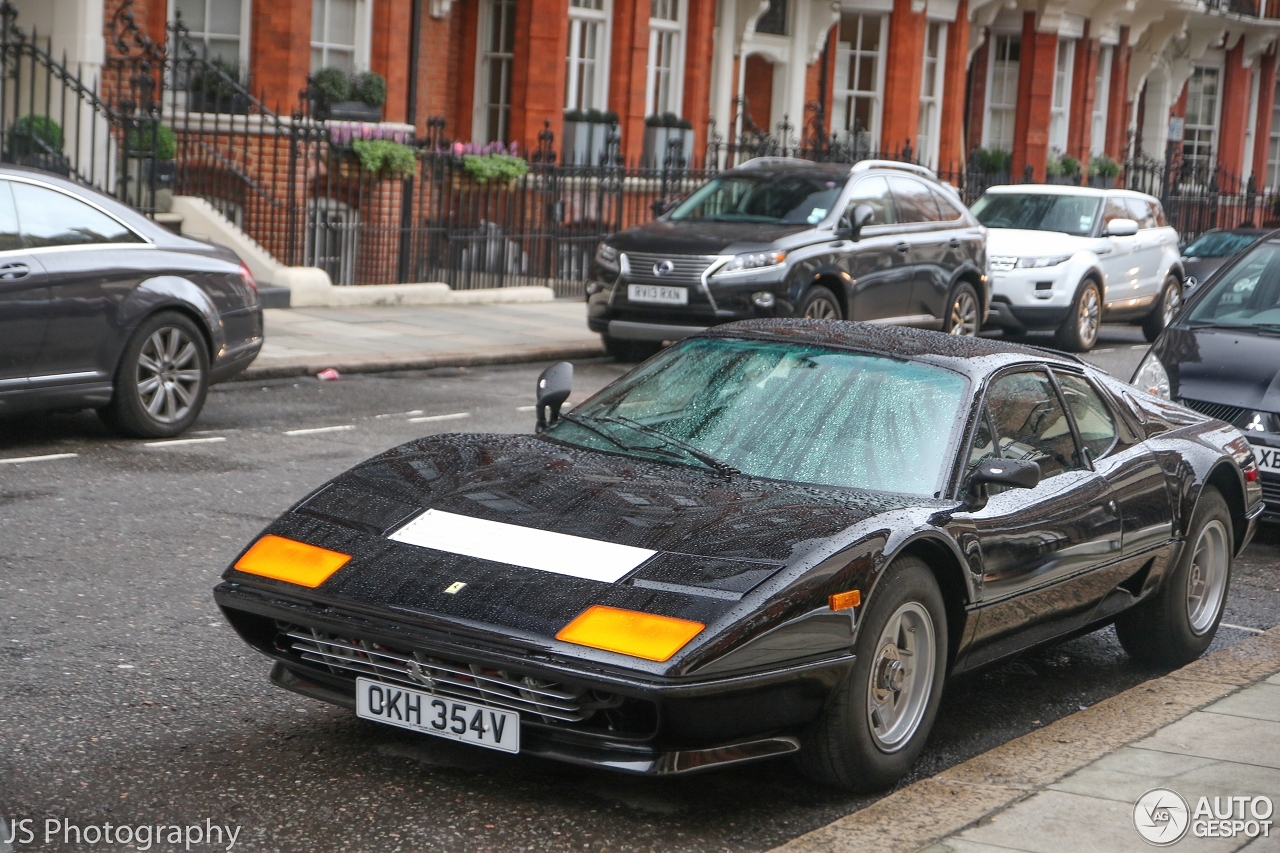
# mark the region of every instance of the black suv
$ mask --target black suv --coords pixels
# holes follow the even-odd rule
[[[587,287],[588,322],[614,357],[635,361],[654,353],[664,342],[681,339],[713,324],[758,317],[803,317],[862,320],[938,329],[956,334],[976,335],[990,306],[984,229],[971,215],[955,192],[923,167],[889,161],[863,161],[851,167],[787,158],[759,158],[716,176],[654,222],[615,233],[598,246]]]

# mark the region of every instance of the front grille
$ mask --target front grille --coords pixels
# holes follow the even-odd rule
[[[1262,489],[1262,493],[1264,500],[1267,504],[1267,510],[1270,512],[1280,512],[1280,478],[1272,479],[1264,475],[1260,478]]]
[[[617,708],[624,702],[620,696],[461,662],[446,660],[420,652],[397,649],[366,640],[345,638],[301,626],[288,625],[281,628],[289,649],[307,662],[324,666],[332,673],[348,677],[362,676],[409,687],[432,694],[506,709],[541,718],[546,723],[582,723],[603,709]]]
[[[1244,412],[1243,408],[1222,404],[1183,398],[1179,402],[1183,405],[1207,416],[1233,424]]]
[[[686,255],[674,255],[627,252],[626,256],[630,270],[628,279],[634,283],[695,285],[700,284],[702,275],[715,260],[717,256]],[[668,261],[672,266],[671,271],[663,275],[657,275],[654,270],[655,266]]]

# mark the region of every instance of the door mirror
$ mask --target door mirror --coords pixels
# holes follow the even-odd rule
[[[1039,484],[1041,477],[1041,468],[1034,460],[1023,460],[990,458],[981,461],[968,481],[968,491],[965,501],[966,508],[972,510],[980,509],[986,504],[987,494],[986,485],[996,485],[1012,488],[1033,488]]]
[[[1118,237],[1131,236],[1137,234],[1139,227],[1137,222],[1133,219],[1121,218],[1117,218],[1110,221],[1107,226],[1105,235]]]
[[[867,204],[861,203],[854,206],[847,219],[842,220],[841,226],[837,231],[836,236],[841,239],[858,240],[863,227],[872,223],[875,215],[875,209]]]
[[[558,420],[562,404],[567,400],[571,392],[573,373],[573,365],[568,362],[558,362],[545,370],[538,376],[536,391],[536,431],[540,432]]]

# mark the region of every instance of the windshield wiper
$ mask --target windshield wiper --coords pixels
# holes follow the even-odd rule
[[[1270,334],[1280,334],[1280,323],[1234,323],[1202,322],[1188,321],[1191,329],[1206,329],[1223,330],[1240,332],[1255,331]]]
[[[683,440],[674,437],[653,426],[619,415],[616,414],[599,418],[607,423],[618,423],[629,427],[658,439],[664,443],[677,448],[703,464],[731,478],[736,474],[742,474],[739,469]]]
[[[629,444],[620,440],[615,436],[593,425],[585,417],[562,412],[560,418],[600,436],[621,449],[634,452],[644,452],[672,459],[677,459],[681,458],[680,454],[658,448]]]

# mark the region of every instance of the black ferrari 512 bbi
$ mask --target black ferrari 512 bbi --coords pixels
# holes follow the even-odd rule
[[[271,680],[298,693],[352,708],[363,718],[484,747],[639,773],[680,773],[792,753],[807,774],[835,786],[866,790],[887,786],[907,772],[927,738],[948,676],[1111,623],[1134,657],[1171,666],[1196,658],[1211,642],[1224,609],[1234,557],[1247,545],[1263,506],[1254,456],[1237,428],[1122,384],[1078,361],[1035,348],[916,330],[817,320],[757,320],[719,326],[674,345],[563,415],[573,367],[556,364],[538,380],[538,435],[453,434],[415,440],[366,461],[315,491],[266,528],[225,573],[215,599],[243,639],[275,661]]]

